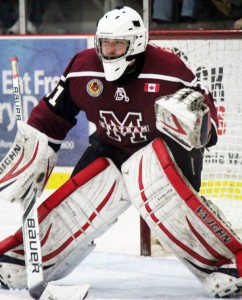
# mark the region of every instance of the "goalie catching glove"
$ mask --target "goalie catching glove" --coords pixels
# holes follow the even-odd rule
[[[156,122],[156,126],[158,130],[167,135],[177,142],[186,149],[190,150],[193,148],[200,148],[205,146],[209,141],[211,126],[209,107],[204,102],[204,98],[202,94],[189,88],[183,88],[174,94],[157,99],[155,104]]]
[[[0,165],[0,197],[5,199],[11,202],[24,200],[29,198],[33,195],[33,191],[37,188],[37,196],[40,196],[43,189],[46,184],[57,159],[57,155],[48,144],[48,137],[34,128],[27,124],[19,121],[19,124],[17,134],[14,143]]]

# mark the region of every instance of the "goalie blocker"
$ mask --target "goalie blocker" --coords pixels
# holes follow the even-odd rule
[[[138,210],[151,229],[156,235],[160,241],[165,242],[173,252],[190,270],[202,283],[205,290],[210,296],[222,297],[237,294],[242,288],[242,245],[240,240],[227,224],[225,219],[218,213],[215,205],[211,205],[211,202],[199,196],[186,179],[176,164],[166,144],[159,138],[137,152],[123,164],[122,171],[125,184],[131,201]]]
[[[57,160],[57,155],[48,144],[48,137],[44,134],[24,122],[19,121],[17,134],[13,144],[5,157],[0,164],[0,197],[10,202],[19,201],[25,201],[33,197],[33,194],[36,189],[37,192],[37,196],[40,196],[47,182]]]
[[[69,180],[38,207],[40,236],[42,255],[44,280],[47,282],[57,280],[66,276],[95,248],[94,240],[101,235],[116,222],[118,216],[130,206],[130,202],[124,185],[121,173],[110,160],[103,158],[99,158],[75,175]],[[13,235],[0,242],[0,283],[7,288],[16,288],[21,289],[27,287],[25,265],[24,251],[22,234],[20,229]]]

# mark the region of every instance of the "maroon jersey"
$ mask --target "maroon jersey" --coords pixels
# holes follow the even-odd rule
[[[61,143],[70,129],[76,124],[76,116],[81,111],[85,112],[88,120],[96,125],[96,132],[100,141],[117,147],[128,153],[133,153],[144,146],[158,136],[163,136],[156,128],[156,121],[154,107],[156,99],[162,96],[172,94],[184,87],[189,87],[201,91],[204,95],[206,104],[210,107],[212,122],[215,129],[217,125],[217,118],[216,111],[211,94],[202,85],[191,71],[181,60],[178,56],[149,44],[145,52],[130,76],[124,76],[119,80],[112,82],[106,81],[102,64],[94,49],[85,50],[77,54],[68,65],[57,86],[51,94],[43,98],[33,110],[28,121],[30,125],[45,133],[54,143]],[[213,130],[209,145],[215,144],[217,139],[216,130]]]

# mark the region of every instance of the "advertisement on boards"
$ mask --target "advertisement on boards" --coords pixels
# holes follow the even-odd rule
[[[78,52],[87,48],[87,38],[83,37],[73,37],[68,37],[1,37],[0,42],[1,55],[0,58],[0,128],[0,160],[2,160],[11,146],[15,138],[17,128],[14,105],[11,66],[9,60],[10,57],[17,56],[19,61],[20,84],[20,88],[22,96],[23,114],[24,121],[27,121],[29,114],[33,108],[43,96],[51,92],[54,88],[67,65],[74,55]],[[70,131],[62,144],[61,149],[58,154],[58,159],[57,166],[74,166],[82,154],[88,143],[88,123],[85,117],[84,113],[79,113],[77,125]]]

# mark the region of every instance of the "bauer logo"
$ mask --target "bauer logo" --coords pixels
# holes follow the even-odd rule
[[[87,85],[87,91],[89,95],[93,97],[97,97],[102,93],[103,89],[103,85],[101,81],[97,79],[92,79],[94,80],[89,81]]]
[[[31,260],[30,261],[33,266],[32,274],[33,273],[39,273],[40,271],[40,264],[41,266],[40,256],[38,252],[38,247],[37,243],[38,243],[37,239],[38,239],[36,228],[35,220],[31,218],[29,218],[28,220],[27,218],[28,235],[28,239],[30,251],[30,256]]]

